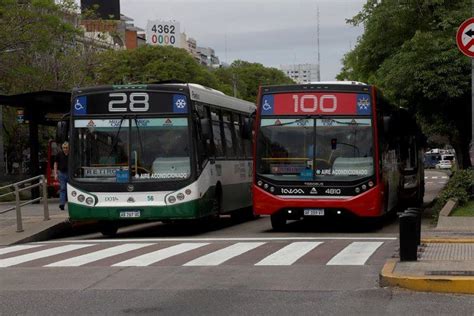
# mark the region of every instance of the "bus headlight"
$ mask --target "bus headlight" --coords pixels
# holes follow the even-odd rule
[[[276,189],[272,186],[271,188],[270,186],[270,192],[272,192],[272,194],[275,190]]]
[[[183,200],[185,197],[186,196],[182,193],[178,193],[177,195],[177,199],[179,200]]]
[[[168,202],[171,203],[171,204],[176,202],[176,198],[173,196],[169,196],[168,198]]]
[[[185,191],[186,195],[190,195],[192,193],[191,189],[186,189]]]
[[[355,190],[356,193],[360,193],[360,188],[358,187],[356,187]]]
[[[91,205],[93,204],[94,200],[92,197],[87,197],[85,201],[86,201],[86,204]]]
[[[262,186],[263,182],[260,180],[258,180],[257,183],[258,186]]]
[[[85,198],[85,196],[81,194],[77,197],[77,198],[79,202],[82,202],[80,203],[84,202]]]
[[[76,197],[77,196],[77,192],[76,191],[72,191],[71,194],[72,197]]]
[[[364,190],[368,189],[367,188],[367,187],[364,183],[362,186],[363,191]]]
[[[374,182],[373,181],[369,181],[368,183],[369,187],[373,187],[374,186]]]
[[[264,185],[264,189],[268,189],[269,186],[266,182]]]

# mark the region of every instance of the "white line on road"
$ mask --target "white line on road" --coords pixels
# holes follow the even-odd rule
[[[349,237],[351,236],[343,237],[340,236],[336,237],[259,237],[248,237],[226,238],[149,238],[139,239],[141,238],[133,239],[100,239],[78,240],[57,240],[53,241],[39,242],[39,244],[62,243],[82,243],[89,242],[100,243],[123,242],[167,242],[165,241],[173,242],[200,241],[204,242],[211,241],[270,241],[303,240],[397,240],[397,237]]]
[[[264,242],[247,242],[245,243],[237,243],[235,244],[200,257],[184,264],[184,266],[215,266],[224,263],[232,258],[242,254],[258,247],[264,244]]]
[[[315,248],[323,242],[294,242],[281,249],[274,253],[268,256],[259,262],[254,265],[259,266],[279,266],[290,265],[297,261],[300,258]]]
[[[209,244],[210,243],[184,243],[169,247],[139,256],[115,264],[112,266],[146,266],[163,260],[177,255],[188,251],[196,249]]]
[[[7,254],[9,253],[33,248],[39,247],[42,245],[16,245],[18,246],[13,246],[0,249],[0,255]]]
[[[0,260],[0,267],[7,267],[20,264],[26,262],[51,256],[64,253],[83,248],[93,246],[92,244],[80,244],[78,245],[66,245],[44,250],[26,254],[18,256]]]
[[[127,252],[133,250],[139,249],[154,244],[148,243],[135,243],[133,244],[125,244],[108,248],[90,253],[75,257],[63,260],[46,265],[46,267],[75,267],[79,266],[96,261],[110,257]]]
[[[353,242],[345,248],[330,260],[326,265],[364,265],[368,259],[384,242]]]

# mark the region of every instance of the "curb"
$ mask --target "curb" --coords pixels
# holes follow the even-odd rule
[[[474,277],[466,276],[467,277],[461,276],[418,276],[402,275],[394,273],[395,268],[398,260],[394,259],[389,259],[385,264],[380,274],[379,279],[381,286],[395,286],[412,290],[419,291],[432,292],[451,293],[474,294]]]
[[[421,239],[421,243],[474,243],[474,238],[440,238],[434,237],[432,238],[423,238]]]
[[[72,225],[71,224],[68,220],[64,220],[64,221],[58,223],[44,230],[32,235],[19,240],[17,240],[10,244],[11,245],[21,244],[25,243],[36,242],[42,241],[49,240],[53,237],[63,232],[64,230],[71,229]]]

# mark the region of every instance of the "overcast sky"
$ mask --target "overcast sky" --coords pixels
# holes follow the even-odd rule
[[[316,38],[316,24],[317,7],[319,4],[320,16],[321,80],[334,80],[341,67],[341,59],[356,43],[363,30],[346,24],[345,20],[352,17],[359,12],[366,0],[169,0],[121,0],[121,13],[134,19],[137,27],[145,28],[148,20],[162,19],[167,20],[173,19],[180,22],[181,28],[188,36],[196,39],[198,46],[213,47],[221,61],[229,63],[237,59],[261,63],[265,65],[278,67],[282,64],[307,63],[317,63]]]

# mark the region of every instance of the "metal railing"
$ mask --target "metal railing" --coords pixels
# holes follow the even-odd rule
[[[0,198],[13,194],[15,197],[15,206],[4,210],[0,211],[0,215],[13,210],[16,210],[17,232],[23,232],[23,224],[22,220],[21,207],[27,205],[43,200],[44,221],[50,220],[48,204],[48,197],[47,182],[44,175],[40,175],[35,177],[20,181],[6,186],[0,187],[0,191],[6,189],[13,189],[13,191],[0,195]],[[42,196],[21,203],[20,198],[20,192],[25,190],[29,190],[36,187],[42,187]],[[39,182],[35,184],[30,184],[35,181]],[[29,185],[27,186],[21,186],[23,185]]]

